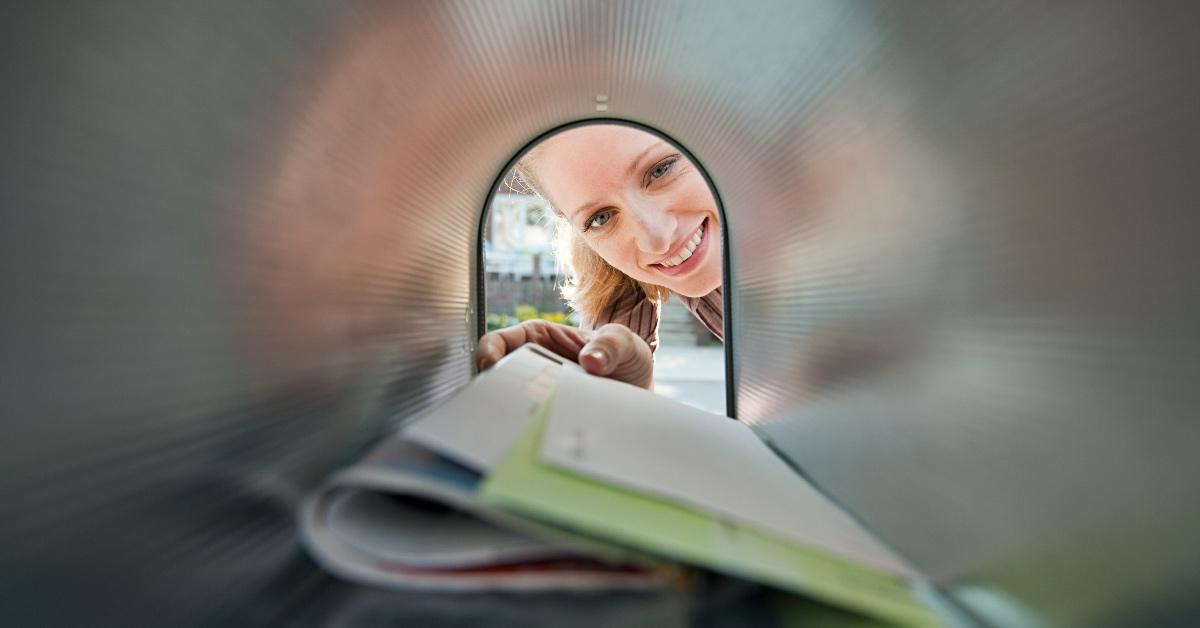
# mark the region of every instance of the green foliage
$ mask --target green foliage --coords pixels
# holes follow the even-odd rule
[[[555,323],[559,323],[571,326],[576,326],[575,322],[567,313],[559,311],[551,312],[538,312],[537,308],[531,305],[523,304],[517,306],[512,315],[505,313],[489,313],[486,317],[486,328],[488,332],[494,331],[515,325],[528,320],[540,319]]]
[[[486,327],[488,332],[494,331],[508,327],[517,324],[516,318],[508,314],[494,313],[489,313],[486,318]]]
[[[568,324],[572,324],[565,313],[561,312],[541,312],[541,318],[550,322]]]

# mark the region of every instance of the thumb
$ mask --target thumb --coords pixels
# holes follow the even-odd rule
[[[645,388],[650,388],[653,376],[653,356],[648,344],[624,325],[608,324],[596,330],[589,342],[580,350],[579,364],[590,374],[608,377]]]

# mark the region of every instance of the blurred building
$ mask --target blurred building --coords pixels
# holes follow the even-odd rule
[[[484,227],[483,263],[487,288],[487,313],[516,316],[518,306],[532,306],[539,313],[566,313],[570,311],[559,290],[563,276],[553,249],[553,240],[555,220],[551,209],[543,199],[532,194],[498,193],[494,196]]]

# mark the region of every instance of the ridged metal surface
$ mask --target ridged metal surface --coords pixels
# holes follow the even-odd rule
[[[1101,3],[1051,7],[812,2],[476,2],[226,4],[6,5],[0,23],[3,309],[0,559],[4,625],[187,625],[240,611],[237,623],[270,623],[282,617],[259,592],[293,586],[291,507],[318,478],[398,422],[445,397],[468,380],[474,240],[487,191],[509,156],[540,132],[569,121],[606,114],[652,125],[683,143],[708,170],[724,202],[731,241],[739,413],[896,548],[958,592],[960,600],[994,623],[1023,623],[1019,613],[1080,625],[1183,622],[1196,612],[1200,501],[1195,500],[1200,302],[1194,277],[1200,101],[1195,7]],[[607,114],[593,111],[599,94],[610,97]]]

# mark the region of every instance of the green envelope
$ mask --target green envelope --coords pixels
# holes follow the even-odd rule
[[[792,591],[826,603],[886,621],[909,626],[939,626],[938,617],[917,600],[914,588],[896,577],[813,548],[794,543],[667,501],[619,487],[541,463],[537,455],[546,419],[553,400],[552,396],[540,409],[503,461],[491,470],[480,490],[483,500],[501,508],[635,548],[639,550]]]

